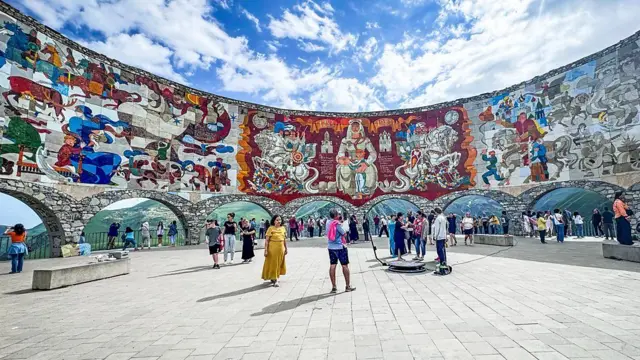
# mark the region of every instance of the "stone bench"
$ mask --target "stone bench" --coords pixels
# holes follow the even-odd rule
[[[473,238],[474,244],[479,244],[499,246],[513,246],[514,244],[513,236],[509,235],[496,235],[478,234],[474,234]]]
[[[32,284],[32,290],[48,290],[89,282],[127,274],[130,272],[130,258],[123,258],[125,259],[109,261],[58,267],[47,269],[40,269],[34,270]]]
[[[606,258],[636,262],[640,262],[640,244],[636,243],[633,245],[622,245],[616,241],[606,240],[602,244],[602,250],[604,258]]]

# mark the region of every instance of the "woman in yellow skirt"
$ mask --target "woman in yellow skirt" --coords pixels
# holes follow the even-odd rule
[[[272,218],[271,225],[267,231],[266,236],[264,257],[265,255],[265,260],[262,273],[262,279],[271,281],[272,286],[277,287],[279,286],[278,281],[280,276],[286,274],[286,268],[285,257],[288,252],[286,240],[286,229],[283,225],[281,216],[276,215]]]

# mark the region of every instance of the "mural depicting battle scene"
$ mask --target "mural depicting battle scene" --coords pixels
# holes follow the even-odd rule
[[[385,193],[416,193],[432,199],[448,192],[472,187],[475,171],[472,165],[475,157],[475,151],[471,148],[470,123],[462,106],[390,117],[348,118],[334,118],[286,116],[250,110],[243,114],[241,149],[238,157],[241,170],[239,177],[240,190],[249,193],[262,195],[281,200],[288,200],[304,195],[321,194],[338,196],[360,205],[375,196]]]
[[[434,199],[446,193],[473,187],[490,188],[565,180],[600,179],[616,183],[615,176],[640,170],[640,124],[639,110],[640,32],[609,49],[570,66],[539,77],[523,85],[466,100],[397,112],[344,114],[286,111],[228,100],[171,83],[90,52],[50,31],[42,32],[27,19],[16,20],[0,12],[0,177],[47,183],[60,182],[96,186],[182,192],[223,193],[245,193],[265,196],[284,202],[307,195],[328,195],[340,197],[357,205],[383,194],[411,193]]]

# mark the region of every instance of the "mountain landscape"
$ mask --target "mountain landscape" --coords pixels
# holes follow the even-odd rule
[[[586,220],[590,220],[594,208],[598,208],[602,213],[604,207],[612,210],[612,201],[595,192],[577,188],[559,188],[542,196],[538,201],[534,207],[534,211],[544,211],[557,209],[568,209],[572,212],[578,211]]]
[[[165,224],[166,229],[171,221],[178,221],[178,228],[182,228],[182,224],[178,220],[174,213],[167,207],[156,201],[151,200],[147,200],[129,208],[116,209],[112,210],[103,210],[99,212],[89,221],[84,230],[86,234],[95,233],[107,232],[111,223],[115,222],[121,224],[121,230],[123,230],[128,226],[134,230],[138,230],[143,222],[147,221],[153,229],[161,221]]]
[[[28,230],[27,228],[27,232],[28,236],[36,236],[46,232],[46,229],[43,223],[41,223]],[[12,225],[0,225],[0,234],[4,234],[5,230],[10,227],[16,225],[14,224]]]

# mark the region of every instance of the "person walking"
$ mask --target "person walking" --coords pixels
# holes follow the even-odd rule
[[[363,218],[363,222],[362,225],[364,237],[364,241],[372,241],[371,235],[370,232],[370,224],[369,220],[366,216]]]
[[[413,225],[413,237],[415,242],[416,256],[413,260],[423,261],[426,252],[426,238],[423,238],[423,230],[426,223],[426,217],[424,213],[419,209],[415,218]]]
[[[562,243],[564,242],[565,228],[565,222],[563,214],[560,211],[560,209],[554,209],[554,213],[553,218],[554,223],[557,236],[556,237],[557,242]]]
[[[170,241],[172,247],[175,247],[177,233],[177,224],[175,220],[171,222],[171,223],[169,226],[168,234]]]
[[[141,235],[141,245],[140,249],[143,250],[145,246],[149,249],[151,249],[151,246],[150,227],[149,223],[145,221],[146,222],[143,222],[140,229]]]
[[[232,264],[233,262],[235,251],[236,233],[238,229],[237,223],[234,221],[235,213],[227,213],[227,219],[224,224],[224,264],[227,265]]]
[[[444,275],[447,267],[446,262],[447,262],[446,251],[447,234],[448,220],[444,215],[439,207],[435,209],[436,217],[433,226],[432,233],[436,243],[436,248],[438,256],[437,260],[438,266],[434,273],[440,275]]]
[[[221,230],[218,224],[217,220],[207,220],[207,227],[205,235],[205,239],[207,244],[209,248],[209,253],[212,257],[214,264],[212,269],[220,269],[219,262],[219,253],[221,249]]]
[[[377,230],[378,237],[382,237],[383,232],[388,238],[390,238],[387,223],[388,223],[386,217],[384,216],[382,216],[380,220],[380,228],[378,232]]]
[[[327,222],[326,229],[328,244],[328,250],[330,262],[329,274],[332,285],[331,293],[335,294],[337,292],[336,273],[336,269],[338,262],[340,262],[345,280],[345,292],[350,292],[355,290],[356,288],[351,286],[350,280],[350,276],[348,250],[344,242],[344,239],[346,235],[340,223],[338,211],[331,209],[329,215],[331,220]]]
[[[162,243],[164,232],[164,226],[162,222],[163,221],[159,221],[156,230],[156,234],[158,242],[158,247],[162,247]]]
[[[278,281],[281,276],[286,274],[286,263],[285,259],[288,252],[286,240],[286,230],[283,224],[282,217],[278,215],[274,215],[266,234],[264,255],[265,259],[263,266],[262,277],[263,280],[271,282],[272,286],[279,287]]]
[[[349,221],[349,229],[348,233],[349,235],[350,241],[355,243],[359,240],[359,236],[357,226],[358,223],[355,215],[352,215]]]
[[[574,212],[573,215],[573,221],[575,225],[576,229],[576,231],[575,235],[579,238],[584,238],[584,221],[582,217],[578,212]]]
[[[122,251],[125,251],[128,245],[132,245],[134,249],[134,251],[138,251],[137,245],[135,239],[134,232],[130,227],[126,227],[125,232],[123,236],[124,237],[123,242],[123,247]]]
[[[616,229],[616,234],[617,240],[620,244],[627,245],[633,245],[631,234],[630,215],[631,211],[625,201],[626,200],[623,192],[620,191],[615,193],[615,199],[613,205],[613,210],[615,215]]]
[[[23,269],[24,259],[28,254],[28,247],[25,245],[27,236],[27,232],[22,224],[19,223],[5,230],[4,235],[8,235],[11,240],[11,244],[7,250],[7,255],[9,255],[11,259],[11,274],[21,273]]]
[[[108,241],[107,250],[110,250],[115,248],[115,242],[118,236],[119,228],[120,228],[120,224],[115,222],[110,225],[108,232]]]
[[[399,261],[403,261],[405,260],[401,257],[407,253],[405,243],[405,232],[406,228],[403,219],[403,213],[399,212],[397,215],[394,228],[394,234],[395,252],[397,256]]]
[[[255,234],[255,229],[245,220],[241,223],[241,227],[242,245],[243,243],[242,251],[242,255],[241,257],[244,263],[247,263],[251,262],[254,256],[254,249],[253,238]]]
[[[610,211],[607,207],[605,207],[602,216],[605,240],[614,239],[614,213]]]
[[[464,234],[464,244],[468,246],[467,240],[469,240],[469,244],[472,245],[473,243],[473,228],[474,220],[470,213],[468,211],[463,218],[461,222],[463,234]]]
[[[455,214],[451,213],[450,213],[447,219],[448,221],[449,240],[451,246],[457,246],[457,240],[455,235],[456,231],[456,218]]]
[[[293,237],[295,237],[296,241],[299,241],[298,234],[298,224],[295,216],[292,216],[289,220],[289,237],[290,241],[293,241]],[[274,224],[269,224],[272,225]]]
[[[500,221],[502,225],[503,235],[508,235],[509,233],[509,224],[510,220],[508,216],[506,211],[503,210],[501,214],[502,215]]]
[[[547,226],[546,220],[543,215],[542,212],[538,212],[537,215],[537,229],[539,233],[540,240],[542,244],[545,244],[545,237]]]
[[[374,232],[375,234],[379,234],[380,232],[380,217],[376,214],[374,218],[373,217],[374,228]]]
[[[597,208],[594,208],[591,220],[594,231],[595,237],[600,237],[602,233],[602,227],[601,229],[602,220],[602,216]]]

